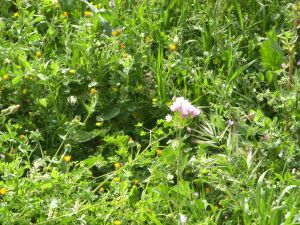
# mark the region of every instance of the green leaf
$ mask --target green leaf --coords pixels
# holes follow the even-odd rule
[[[91,157],[84,160],[84,162],[88,167],[93,166],[96,164],[104,164],[105,162],[104,158],[101,156],[94,156],[96,157]]]
[[[43,107],[47,107],[47,99],[45,98],[41,98],[40,100],[39,98],[39,102]]]
[[[72,132],[71,133],[71,139],[72,139],[77,142],[86,142],[93,139],[94,138],[101,135],[105,135],[107,131],[108,130],[94,130],[89,132],[81,130],[76,130]]]
[[[12,85],[14,86],[18,84],[20,81],[22,77],[20,76],[16,76],[12,81]]]
[[[120,113],[120,108],[116,107],[113,106],[113,107],[106,109],[103,111],[102,115],[98,116],[97,119],[97,120],[101,121],[99,120],[109,120],[119,115]]]
[[[92,134],[86,131],[81,130],[77,130],[73,132],[71,136],[71,137],[74,141],[81,142],[85,142],[90,140],[94,138],[95,136]]]
[[[260,49],[260,53],[262,61],[263,66],[269,69],[273,70],[280,69],[281,64],[283,61],[283,51],[280,45],[279,46],[277,35],[275,31],[273,30],[268,33],[268,37],[266,41],[263,42]]]
[[[191,192],[190,188],[189,183],[188,181],[179,181],[179,186],[177,185],[173,187],[173,191],[174,191],[183,196],[189,197],[191,193],[189,192]]]
[[[278,202],[278,204],[281,203],[282,200],[286,193],[290,192],[288,191],[290,190],[297,187],[296,185],[290,185],[286,187],[281,193],[279,197],[276,202]]]
[[[267,71],[266,74],[266,79],[268,83],[271,83],[273,79],[273,75],[271,71]]]
[[[157,225],[163,225],[155,216],[154,214],[150,215],[151,214],[146,214],[152,221],[153,222]]]
[[[241,67],[230,77],[229,81],[231,81],[238,77],[239,76],[254,63],[256,60],[254,60]]]

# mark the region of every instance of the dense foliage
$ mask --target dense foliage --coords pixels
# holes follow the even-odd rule
[[[185,224],[246,224],[276,225],[300,224],[300,107],[300,43],[300,2],[291,0],[97,0],[91,2],[84,0],[0,0],[0,220],[0,224]]]

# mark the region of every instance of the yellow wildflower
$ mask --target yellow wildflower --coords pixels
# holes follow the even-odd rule
[[[113,181],[116,182],[120,182],[120,178],[119,177],[115,177],[114,179],[113,177]]]
[[[84,11],[84,16],[87,17],[91,17],[92,13],[91,11]]]
[[[116,31],[112,31],[111,34],[113,37],[117,36],[118,34],[118,32]]]
[[[38,58],[42,56],[42,55],[41,51],[37,50],[39,51],[36,51],[36,57],[38,57]]]
[[[94,95],[98,92],[97,91],[95,88],[91,88],[90,90],[90,94],[93,95]]]
[[[158,149],[157,148],[156,153],[159,158],[163,153],[164,152],[160,149]]]
[[[96,122],[96,126],[99,127],[100,127],[104,124],[101,122]]]
[[[71,159],[71,155],[65,155],[63,159],[64,159],[65,162],[69,162]]]
[[[68,12],[63,12],[63,16],[66,17],[70,16],[69,15]]]
[[[5,81],[9,80],[9,76],[10,75],[6,74],[4,76],[3,74],[3,78],[2,76],[3,80],[7,80]]]
[[[117,220],[112,223],[115,225],[121,225],[121,221]]]
[[[117,162],[115,163],[114,164],[115,168],[118,169],[121,167],[121,163]]]
[[[3,196],[4,194],[5,196],[8,191],[6,188],[1,188],[0,191],[0,195],[2,195]]]
[[[140,182],[139,181],[138,179],[134,179],[133,182],[134,185],[136,185]]]
[[[75,69],[71,69],[70,68],[69,73],[74,74],[76,73],[76,70]]]
[[[15,12],[13,15],[14,17],[18,17],[19,16],[19,12]]]
[[[177,47],[175,44],[173,44],[169,45],[170,52],[171,51],[176,51]]]

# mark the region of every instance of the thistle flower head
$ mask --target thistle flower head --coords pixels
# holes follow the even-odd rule
[[[171,111],[176,112],[176,111],[180,112],[183,118],[185,118],[189,116],[192,118],[200,114],[200,110],[198,109],[194,106],[187,100],[182,97],[177,97],[179,98],[176,98],[174,103],[170,106]]]

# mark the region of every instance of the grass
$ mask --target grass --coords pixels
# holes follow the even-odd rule
[[[49,1],[18,0],[1,2],[0,11],[0,108],[0,224],[206,224],[277,225],[300,224],[299,159],[299,39],[299,1],[278,0],[274,1],[264,0],[243,1],[231,0],[191,0],[145,1],[141,0]],[[198,115],[183,118],[180,113],[169,110],[177,97],[185,97],[202,112]]]

